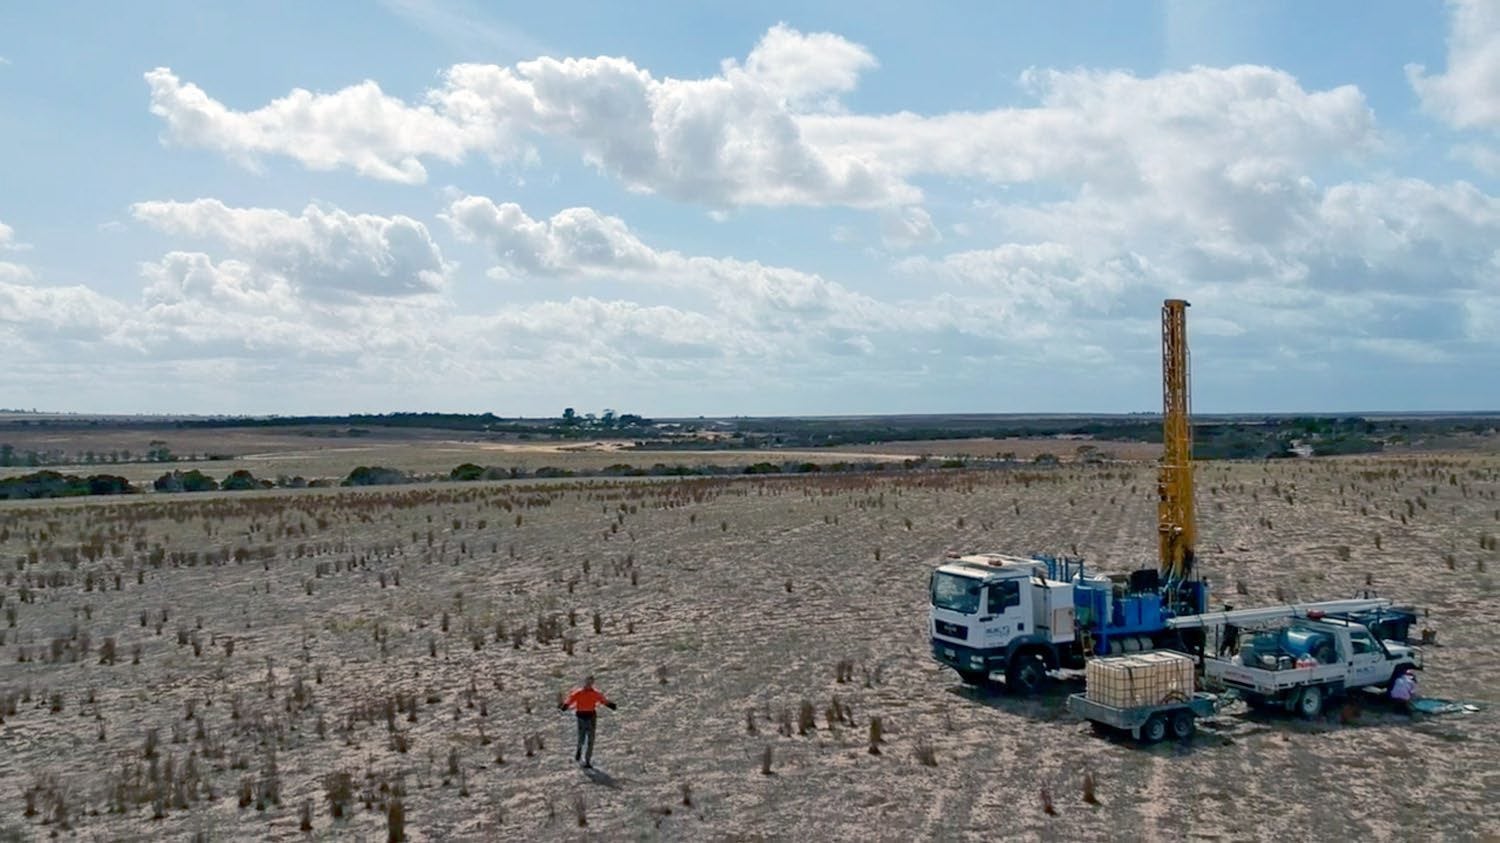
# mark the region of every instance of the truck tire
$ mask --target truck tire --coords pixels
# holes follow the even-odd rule
[[[1303,688],[1297,698],[1295,709],[1304,719],[1313,719],[1319,716],[1323,709],[1324,696],[1321,686],[1311,685]]]
[[[1196,718],[1192,711],[1182,710],[1173,714],[1170,725],[1173,737],[1183,741],[1191,740],[1196,733]]]
[[[985,671],[976,671],[960,670],[958,672],[961,680],[964,684],[979,687],[983,687],[988,684],[989,674]]]
[[[1006,685],[1012,692],[1030,696],[1039,693],[1044,687],[1047,677],[1047,665],[1042,655],[1035,651],[1023,651],[1012,659],[1006,673]]]
[[[1167,718],[1161,714],[1151,716],[1140,731],[1140,742],[1148,744],[1157,743],[1166,737],[1168,729]]]

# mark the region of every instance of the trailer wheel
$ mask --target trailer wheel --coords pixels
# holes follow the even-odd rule
[[[1296,702],[1296,710],[1306,719],[1316,718],[1322,711],[1324,698],[1322,690],[1319,686],[1311,685],[1303,688]]]
[[[1171,720],[1171,728],[1174,738],[1185,741],[1191,739],[1196,731],[1196,722],[1195,715],[1190,711],[1183,710],[1175,713]]]
[[[1150,717],[1140,731],[1140,740],[1144,743],[1157,743],[1166,737],[1168,727],[1166,718],[1159,713]]]

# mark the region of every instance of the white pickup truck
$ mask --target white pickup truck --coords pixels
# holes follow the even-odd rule
[[[1253,707],[1265,709],[1279,706],[1308,718],[1319,716],[1326,701],[1354,689],[1373,686],[1388,687],[1392,680],[1407,668],[1421,668],[1421,651],[1404,643],[1380,640],[1365,626],[1352,620],[1299,618],[1280,631],[1259,633],[1242,641],[1239,653],[1233,659],[1204,658],[1203,677],[1235,690]]]

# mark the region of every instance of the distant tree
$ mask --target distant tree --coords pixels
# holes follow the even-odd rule
[[[15,450],[13,446],[8,444],[0,444],[0,466],[10,466],[14,464],[15,458]]]
[[[124,477],[101,474],[87,477],[88,494],[95,495],[103,495],[124,494],[137,491]]]
[[[227,491],[242,491],[263,488],[261,481],[257,480],[249,470],[240,469],[233,472],[222,482],[220,489]]]
[[[450,480],[464,482],[482,480],[486,475],[486,469],[476,464],[470,463],[464,463],[454,468],[450,473]]]
[[[601,419],[601,425],[606,428],[614,428],[616,421],[616,412],[612,409],[606,408],[603,412]]]
[[[195,469],[187,472],[173,471],[164,474],[153,483],[153,488],[157,491],[166,493],[213,491],[219,488],[219,482]]]
[[[571,407],[568,407],[564,409],[562,416],[562,424],[565,426],[573,426],[577,424],[578,420],[576,414],[575,409]]]
[[[351,471],[341,485],[347,486],[358,486],[406,483],[409,479],[405,473],[395,469],[377,466],[360,466]]]

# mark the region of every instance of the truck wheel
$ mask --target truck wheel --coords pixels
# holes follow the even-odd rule
[[[1007,687],[1014,692],[1026,695],[1035,695],[1041,691],[1047,678],[1046,665],[1040,653],[1021,653],[1012,660],[1006,674]]]
[[[1145,725],[1140,729],[1140,740],[1144,743],[1156,743],[1164,739],[1167,733],[1167,721],[1163,715],[1159,714],[1150,717]]]
[[[983,671],[972,671],[962,670],[958,671],[961,681],[965,684],[973,686],[982,687],[988,683],[988,673]]]
[[[1322,713],[1324,697],[1322,690],[1318,685],[1303,687],[1296,704],[1296,709],[1306,720],[1315,718]]]

